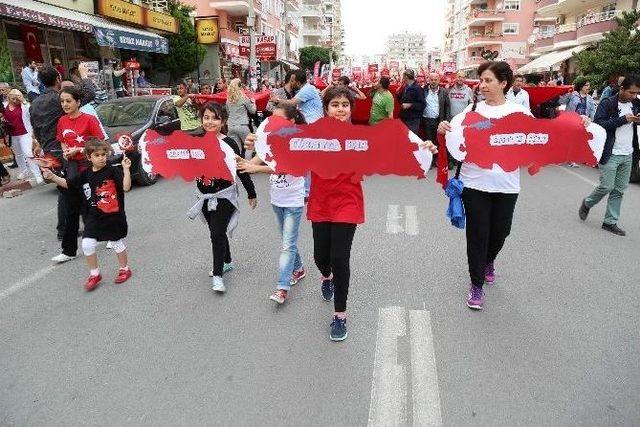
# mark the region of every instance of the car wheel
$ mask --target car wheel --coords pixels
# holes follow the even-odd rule
[[[140,156],[137,163],[137,173],[134,178],[137,184],[143,186],[149,186],[154,184],[158,181],[159,175],[146,172],[142,166],[141,162],[143,158]]]

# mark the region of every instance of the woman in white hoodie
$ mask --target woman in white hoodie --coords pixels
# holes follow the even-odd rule
[[[29,105],[26,101],[22,93],[16,89],[9,91],[7,104],[5,108],[4,116],[7,123],[7,132],[11,137],[12,148],[16,157],[16,161],[20,169],[18,179],[24,179],[31,176],[39,183],[43,183],[43,179],[38,165],[32,161],[33,157],[32,144],[32,137],[33,133],[29,113]]]

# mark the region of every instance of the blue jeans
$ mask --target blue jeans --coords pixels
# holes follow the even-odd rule
[[[293,272],[302,268],[302,261],[298,251],[297,242],[298,241],[299,227],[303,211],[303,207],[279,207],[272,205],[275,214],[278,221],[279,228],[282,238],[282,247],[279,262],[279,275],[276,289],[289,290],[291,286],[290,281]]]

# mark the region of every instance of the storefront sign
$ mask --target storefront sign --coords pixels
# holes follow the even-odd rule
[[[149,9],[145,9],[145,18],[146,26],[152,28],[168,32],[175,33],[179,33],[179,21],[171,15],[154,11]]]
[[[145,21],[144,10],[141,6],[133,4],[123,0],[97,0],[98,8],[98,13],[101,15],[128,22],[143,26],[145,25]]]
[[[218,18],[196,18],[196,27],[197,43],[204,44],[212,44],[219,43],[219,23]]]
[[[93,30],[93,26],[87,23],[59,17],[39,12],[32,10],[0,3],[0,15],[2,15],[18,19],[70,30],[91,33]]]
[[[256,58],[261,61],[275,61],[277,58],[277,46],[275,36],[256,36]],[[240,56],[249,57],[250,51],[250,36],[240,36]]]
[[[95,28],[95,35],[98,45],[118,48],[167,54],[168,52],[168,43],[167,39],[160,37],[152,37],[139,34],[116,30],[100,28]]]

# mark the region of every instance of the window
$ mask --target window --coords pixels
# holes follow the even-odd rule
[[[504,35],[517,35],[519,32],[519,24],[517,23],[503,23],[502,30]]]
[[[506,0],[504,3],[504,10],[511,10],[516,11],[520,10],[520,0]]]

